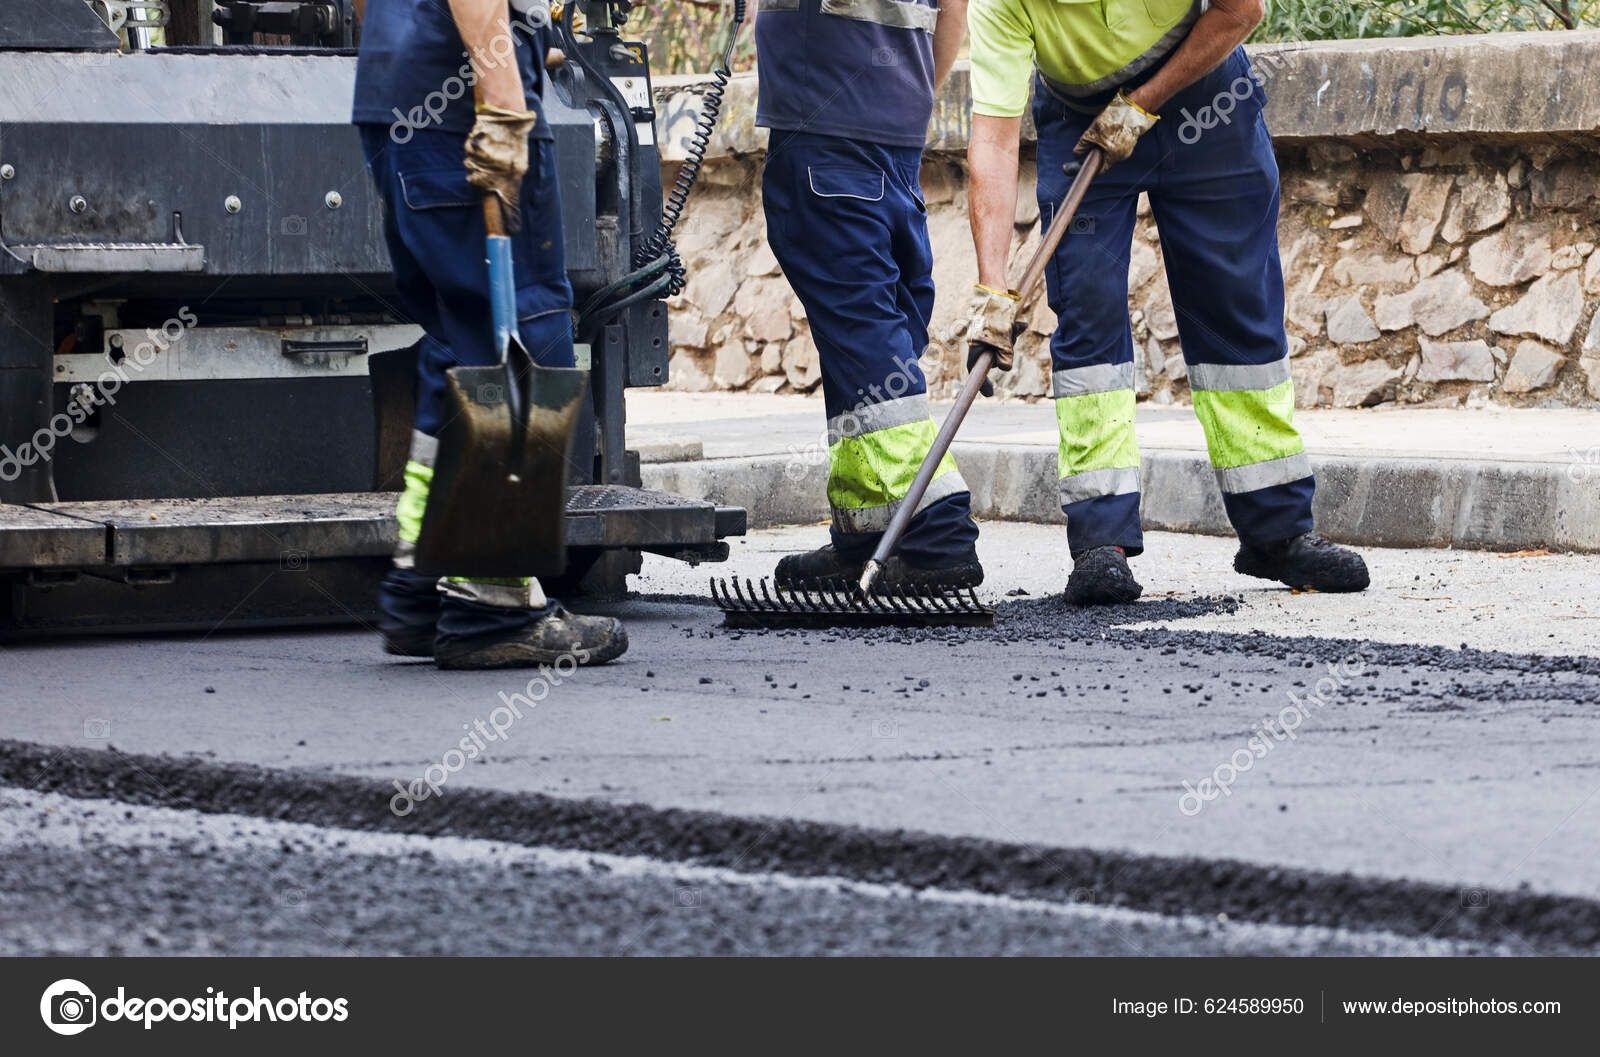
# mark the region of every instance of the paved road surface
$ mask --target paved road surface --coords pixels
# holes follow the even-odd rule
[[[893,863],[871,876],[833,858],[861,828],[954,841],[979,860],[994,846],[1072,851],[1118,864],[1087,883],[1090,902],[1181,912],[1152,893],[1200,893],[1194,877],[1216,862],[1259,919],[1496,942],[1526,951],[1557,941],[1561,921],[1589,921],[1600,904],[1600,754],[1592,724],[1600,713],[1600,559],[1393,551],[1372,553],[1379,588],[1359,598],[1288,594],[1234,577],[1225,540],[1158,536],[1138,566],[1151,595],[1139,605],[1097,614],[1064,609],[1048,597],[1065,577],[1058,529],[989,525],[983,544],[994,597],[1005,599],[999,627],[983,634],[740,634],[721,631],[698,589],[705,573],[652,562],[640,598],[612,607],[630,620],[635,648],[621,664],[527,687],[527,674],[442,672],[381,657],[362,631],[283,632],[28,644],[8,649],[0,673],[0,740],[321,771],[388,785],[442,777],[442,795],[415,802],[413,821],[446,816],[468,792],[557,797],[817,826],[762,869],[811,874],[819,863],[860,881],[909,881]],[[782,550],[819,537],[817,529],[762,533],[738,548],[734,568],[758,576]],[[1284,910],[1278,878],[1304,876],[1320,905]],[[496,736],[464,767],[451,753],[480,719]],[[1207,777],[1229,779],[1229,793],[1205,802],[1183,796]],[[1293,739],[1268,732],[1292,705],[1302,717]],[[983,940],[994,949],[1022,949],[1002,929]],[[628,854],[588,833],[585,848]],[[1396,911],[1417,885],[1419,912]],[[1331,879],[1356,875],[1343,895]],[[853,906],[850,892],[823,901]]]

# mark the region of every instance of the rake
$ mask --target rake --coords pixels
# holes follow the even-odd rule
[[[768,588],[765,579],[758,585],[746,580],[742,590],[738,580],[712,582],[712,596],[724,614],[725,628],[774,628],[988,626],[993,624],[996,612],[980,603],[973,591],[934,591],[905,587],[881,588],[877,582],[883,568],[906,531],[939,466],[993,366],[995,351],[985,347],[976,359],[905,497],[901,501],[856,585],[818,584]],[[1075,178],[1035,252],[1031,255],[1016,287],[1024,304],[1043,280],[1045,268],[1070,226],[1094,178],[1104,169],[1104,155],[1096,148],[1065,168]]]
[[[973,591],[928,592],[904,589],[867,596],[853,586],[818,585],[804,588],[768,587],[768,581],[733,580],[712,580],[712,597],[724,614],[724,627],[748,629],[777,628],[803,628],[992,626],[996,611],[982,604]]]

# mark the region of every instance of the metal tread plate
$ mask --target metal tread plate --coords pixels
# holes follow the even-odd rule
[[[71,502],[0,506],[0,566],[18,568],[105,565],[128,567],[276,561],[291,569],[317,559],[388,556],[396,543],[395,492]],[[598,484],[568,489],[567,544],[578,547],[648,547],[710,544],[718,540],[718,510],[712,503],[632,487]]]

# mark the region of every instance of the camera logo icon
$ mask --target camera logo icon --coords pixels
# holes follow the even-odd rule
[[[494,404],[504,400],[504,388],[498,383],[484,383],[476,387],[476,399],[479,404]]]
[[[899,53],[897,49],[890,47],[879,47],[873,49],[870,57],[871,65],[877,67],[891,67],[899,65]]]
[[[290,215],[283,218],[281,224],[281,235],[291,237],[306,236],[308,227],[307,217],[298,215]]]
[[[303,572],[307,570],[309,554],[305,551],[296,549],[288,549],[280,552],[280,570],[287,572]]]
[[[40,1004],[41,1015],[46,1026],[55,1033],[62,1035],[76,1035],[95,1024],[97,1019],[97,997],[85,984],[73,979],[61,979],[52,984],[44,991]]]

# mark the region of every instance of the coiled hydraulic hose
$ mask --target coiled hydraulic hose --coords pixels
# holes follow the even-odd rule
[[[636,267],[663,255],[669,259],[668,270],[672,277],[671,296],[681,292],[686,282],[686,271],[671,237],[703,166],[724,100],[725,91],[732,75],[732,60],[740,29],[745,19],[747,0],[734,0],[732,21],[725,44],[718,60],[711,72],[712,82],[702,96],[701,113],[685,147],[685,159],[678,169],[673,186],[663,205],[661,222],[650,238],[644,243],[634,261]]]
[[[643,301],[673,296],[682,291],[686,283],[686,271],[672,237],[703,166],[723,103],[725,92],[732,75],[732,59],[749,0],[734,0],[732,21],[723,50],[711,73],[712,81],[702,96],[701,113],[685,147],[685,158],[663,203],[661,219],[654,231],[640,245],[632,259],[634,270],[591,296],[579,312],[577,334],[588,335],[623,310]],[[562,17],[560,29],[568,51],[591,78],[615,90],[582,56],[570,18]],[[637,134],[631,121],[624,121],[625,129],[616,129],[627,141],[630,161],[637,156]],[[625,102],[621,100],[623,114],[627,113]],[[644,282],[643,288],[631,289]]]

